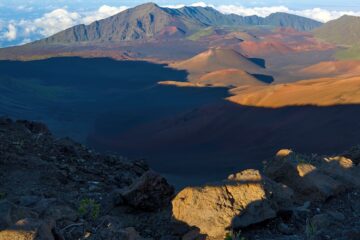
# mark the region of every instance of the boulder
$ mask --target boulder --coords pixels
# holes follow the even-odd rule
[[[131,185],[129,187],[122,191],[121,195],[125,203],[126,204],[135,208],[147,211],[153,211],[168,205],[169,204],[174,193],[174,188],[168,184],[165,178],[151,170],[146,172]]]
[[[332,177],[337,180],[343,182],[347,187],[348,188],[360,188],[360,167],[355,165],[351,159],[341,156],[337,156],[333,157],[323,158],[323,159],[319,168],[320,170],[321,171]]]
[[[224,237],[226,230],[232,228],[236,229],[244,227],[270,219],[275,217],[278,211],[282,209],[279,203],[281,203],[285,206],[291,206],[292,199],[292,190],[269,179],[261,175],[259,171],[255,170],[245,170],[245,171],[229,176],[229,180],[199,187],[188,187],[184,189],[176,196],[172,202],[173,210],[173,215],[175,219],[187,223],[188,225],[198,227],[201,233],[216,238],[220,238]]]
[[[29,218],[19,220],[16,224],[0,232],[0,239],[3,240],[55,240],[54,236],[52,232],[55,224],[53,221],[47,221],[47,222],[37,219]]]
[[[356,145],[358,146],[354,146],[347,151],[343,153],[343,156],[352,160],[356,165],[360,164],[360,145]]]
[[[265,174],[275,181],[283,183],[293,189],[301,199],[322,201],[332,196],[334,196],[346,190],[346,186],[340,181],[333,178],[327,174],[319,170],[317,166],[313,163],[311,159],[306,156],[299,155],[289,151],[288,154],[278,154],[274,160],[267,164],[265,171]]]

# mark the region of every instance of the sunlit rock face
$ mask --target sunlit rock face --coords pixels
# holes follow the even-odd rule
[[[291,207],[292,190],[261,175],[259,171],[255,170],[245,170],[245,171],[229,176],[228,180],[214,184],[197,187],[188,187],[181,191],[172,202],[173,208],[173,214],[176,219],[185,222],[189,225],[199,227],[201,232],[213,237],[223,237],[227,229],[245,227],[275,217],[280,208]]]

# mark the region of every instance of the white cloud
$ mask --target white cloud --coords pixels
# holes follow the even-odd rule
[[[115,7],[104,5],[97,10],[92,12],[83,12],[81,13],[68,11],[66,8],[57,9],[43,15],[42,17],[31,20],[22,20],[16,21],[12,20],[4,30],[4,23],[0,20],[0,41],[4,41],[10,42],[14,40],[18,40],[17,43],[19,44],[23,44],[36,39],[49,36],[78,24],[89,24],[97,20],[103,19],[116,14],[127,9],[127,7],[123,6],[119,7]]]
[[[40,34],[44,36],[48,36],[65,29],[70,27],[76,24],[80,21],[81,17],[82,16],[78,13],[74,12],[70,12],[65,9],[58,9],[46,14],[42,17],[34,20],[35,21],[30,21],[26,28],[27,32],[32,30],[32,25],[33,25],[38,29],[33,29],[35,30],[39,30]]]
[[[34,10],[34,8],[30,6],[24,5],[19,5],[16,9],[20,11],[30,12]]]
[[[250,16],[255,15],[263,17],[265,17],[271,14],[271,13],[280,12],[289,12],[289,10],[287,7],[283,6],[263,7],[257,7],[249,8],[241,6],[231,5],[221,5],[216,8],[221,12],[227,14],[234,13],[232,14],[237,14],[243,16]]]
[[[114,15],[127,9],[128,7],[123,6],[117,7],[113,7],[105,5],[103,5],[95,12],[93,12],[87,15],[82,21],[85,24],[89,24],[97,20],[106,18]]]
[[[32,40],[28,38],[27,38],[23,39],[23,41],[19,44],[21,45],[26,44],[31,42]]]
[[[349,15],[360,16],[360,12],[350,11],[333,11],[319,8],[315,8],[302,10],[293,10],[283,5],[267,7],[246,7],[239,5],[220,5],[216,6],[208,4],[204,2],[198,2],[189,5],[189,6],[212,7],[225,14],[235,14],[243,16],[250,16],[255,15],[263,17],[266,17],[273,13],[279,12],[283,12],[311,18],[321,22],[327,22],[338,18],[344,15]],[[176,8],[180,8],[185,6],[183,3],[178,5],[166,5],[163,7]]]
[[[292,10],[285,6],[260,7],[252,7],[250,8],[241,6],[233,5],[221,5],[216,7],[216,9],[223,13],[228,14],[232,13],[244,16],[258,15],[259,16],[265,17],[273,13],[279,12],[283,12],[311,18],[321,22],[327,22],[338,18],[344,15],[349,15],[360,16],[360,12],[348,11],[332,11],[324,9],[318,8],[309,9],[301,10]]]
[[[347,15],[360,16],[360,12],[348,11],[331,11],[319,8],[312,8],[314,9],[310,9],[299,11],[291,11],[290,9],[289,13],[291,13],[310,18],[323,22],[328,22],[328,21],[336,19],[344,15]]]
[[[7,39],[9,41],[15,40],[17,37],[17,29],[15,25],[11,23],[10,23],[7,28],[7,30],[4,34],[5,39]]]
[[[181,8],[186,6],[183,4],[179,4],[177,5],[165,5],[161,6],[164,7],[176,9]]]
[[[188,6],[197,7],[212,7],[216,8],[215,7],[214,5],[207,4],[204,2],[197,2],[193,3],[189,5],[187,5]],[[177,5],[163,5],[162,7],[172,8],[176,9],[181,8],[186,6],[186,5],[184,4],[179,4]]]
[[[189,6],[198,7],[208,7],[213,5],[209,5],[204,2],[197,2],[192,4]]]
[[[97,20],[103,19],[116,14],[128,8],[123,6],[119,7],[114,7],[103,5],[96,11],[83,13],[71,12],[64,8],[57,9],[49,13],[43,15],[43,17],[36,19],[32,21],[23,21],[19,23],[24,27],[25,34],[29,34],[32,32],[37,31],[43,36],[49,36],[60,31],[71,27],[77,24],[89,24]]]

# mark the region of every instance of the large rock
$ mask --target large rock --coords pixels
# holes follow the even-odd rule
[[[174,193],[174,188],[168,184],[165,178],[158,174],[150,170],[145,173],[136,181],[128,188],[121,193],[122,196],[126,204],[135,208],[148,211],[153,211],[163,207],[169,204]]]
[[[20,220],[14,225],[0,232],[0,240],[53,240],[55,239],[52,231],[54,227],[54,221],[46,221],[48,222],[36,219],[28,218]]]
[[[294,190],[301,199],[312,200],[317,200],[321,201],[338,194],[347,189],[343,182],[336,179],[325,173],[318,168],[318,160],[313,160],[306,156],[299,155],[290,151],[288,151],[286,155],[284,150],[279,151],[279,152],[274,160],[267,164],[265,172],[270,178],[277,182],[280,182],[288,186]]]
[[[360,188],[360,167],[355,165],[351,159],[341,156],[337,156],[333,157],[323,158],[319,167],[319,170],[327,174],[333,178],[344,183],[345,184],[347,188]]]
[[[358,146],[354,146],[347,151],[343,154],[345,157],[351,159],[356,165],[360,164],[360,145],[356,145]]]
[[[198,187],[187,187],[178,194],[172,202],[174,218],[189,225],[198,227],[202,233],[215,238],[220,238],[224,236],[226,229],[233,228],[240,228],[267,220],[275,217],[278,211],[282,209],[282,205],[286,208],[291,206],[292,190],[282,185],[278,184],[263,176],[256,170],[247,170],[240,173],[229,176],[229,179],[220,183]]]

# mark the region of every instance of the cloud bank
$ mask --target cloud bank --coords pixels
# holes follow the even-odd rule
[[[310,18],[324,23],[338,18],[344,15],[349,15],[360,16],[360,12],[350,11],[332,11],[324,9],[319,8],[315,8],[302,10],[292,10],[285,6],[260,7],[247,8],[242,6],[230,5],[221,5],[215,8],[223,13],[229,14],[232,13],[244,16],[258,15],[259,16],[265,17],[273,13],[278,12],[283,12],[293,14]]]
[[[17,37],[17,29],[14,24],[10,24],[12,23],[8,24],[7,30],[4,34],[5,39],[7,39],[9,41],[15,40]]]
[[[49,36],[55,33],[68,28],[77,24],[89,24],[97,20],[109,17],[127,9],[129,7],[123,6],[117,7],[104,5],[95,11],[89,12],[80,12],[70,11],[65,8],[59,8],[47,13],[40,17],[35,19],[10,20],[6,21],[0,18],[0,46],[16,45],[25,43]],[[257,7],[246,7],[238,5],[220,5],[216,6],[208,4],[204,2],[197,2],[190,5],[191,6],[212,7],[223,13],[228,14],[232,13],[244,16],[256,15],[264,17],[276,12],[284,12],[298,15],[314,19],[322,22],[326,22],[340,17],[345,14],[350,15],[360,16],[360,12],[350,11],[332,11],[320,8],[316,8],[301,10],[292,10],[285,6]],[[177,8],[185,7],[181,4],[179,5],[164,5],[164,7]]]

